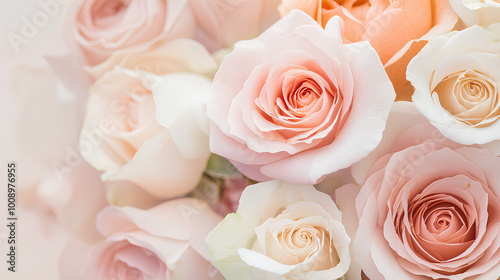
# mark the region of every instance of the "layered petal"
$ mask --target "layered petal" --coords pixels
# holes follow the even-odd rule
[[[302,12],[294,11],[254,40],[239,43],[231,54],[227,55],[216,75],[207,105],[207,112],[211,122],[210,137],[211,151],[227,158],[244,174],[255,180],[279,179],[302,184],[318,183],[328,174],[347,167],[374,149],[380,140],[389,109],[395,97],[391,84],[375,51],[366,43],[343,45],[340,39],[343,26],[341,18],[332,18],[325,30]],[[362,138],[357,134],[364,130]]]

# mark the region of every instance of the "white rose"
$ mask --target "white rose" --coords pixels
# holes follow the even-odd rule
[[[491,24],[500,22],[500,0],[450,0],[450,3],[453,9],[463,21],[467,26],[479,25],[486,27]]]
[[[350,240],[341,221],[341,213],[329,196],[316,190],[313,186],[294,185],[278,181],[271,181],[249,186],[243,192],[237,212],[228,215],[208,236],[206,242],[211,252],[213,265],[229,280],[272,279],[337,279],[343,277],[347,272],[351,263],[349,249]]]
[[[407,70],[407,78],[413,85],[415,89],[412,99],[418,110],[429,119],[432,124],[437,127],[444,136],[458,143],[469,145],[474,144],[481,144],[496,154],[500,154],[500,120],[500,102],[499,98],[500,72],[500,24],[493,24],[486,30],[478,26],[472,27],[459,32],[453,32],[445,36],[438,37],[427,44],[422,50],[409,64]]]

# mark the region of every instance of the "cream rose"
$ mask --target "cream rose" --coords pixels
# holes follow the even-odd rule
[[[139,72],[119,68],[105,74],[91,89],[86,119],[82,129],[80,147],[83,157],[96,169],[104,171],[103,180],[117,181],[122,180],[133,182],[154,196],[165,199],[185,195],[196,187],[210,154],[208,147],[207,125],[201,96],[210,88],[210,80],[202,76],[189,73],[174,73],[154,78],[152,86]],[[153,95],[149,86],[155,87]]]
[[[444,35],[452,30],[458,19],[447,0],[435,0],[363,1],[316,0],[282,0],[279,9],[282,16],[294,9],[299,9],[305,12],[315,19],[324,28],[331,17],[340,16],[344,21],[345,28],[344,33],[344,40],[349,42],[368,41],[378,53],[385,68],[398,94],[398,100],[409,100],[411,95],[411,87],[405,78],[405,72],[408,63],[429,40],[439,35]]]
[[[450,0],[450,3],[453,9],[467,26],[479,25],[485,27],[489,26],[491,24],[500,22],[500,1],[496,0]]]
[[[369,279],[405,280],[452,279],[497,279],[500,271],[500,179],[498,172],[500,168],[500,159],[486,150],[457,144],[447,139],[416,111],[412,103],[407,102],[401,103],[396,102],[389,117],[387,130],[379,147],[367,157],[352,167],[353,176],[361,188],[355,201],[359,225],[353,243],[353,256]],[[350,185],[343,188],[342,193],[355,192],[359,187]],[[355,217],[349,215],[345,223],[356,224]]]
[[[184,198],[166,202],[148,210],[142,210],[130,207],[121,207],[111,206],[104,209],[99,215],[97,221],[97,227],[106,239],[95,245],[88,255],[84,271],[85,279],[113,280],[147,279],[165,280],[170,279],[187,279],[206,280],[213,279],[218,273],[210,266],[210,255],[203,242],[209,232],[222,218],[213,213],[205,202],[191,198]]]
[[[418,110],[430,120],[432,124],[438,128],[443,135],[456,142],[464,144],[484,144],[496,154],[500,154],[500,144],[495,140],[500,140],[500,98],[499,94],[500,76],[500,25],[496,24],[486,30],[477,26],[458,32],[453,32],[446,36],[439,37],[429,43],[409,64],[407,74],[408,79],[413,85],[415,89],[412,99]]]
[[[229,280],[274,279],[337,279],[343,277],[349,269],[350,262],[349,245],[350,240],[342,223],[341,213],[329,196],[316,190],[313,186],[293,185],[279,181],[271,181],[249,186],[243,192],[237,212],[229,215],[208,235],[206,242],[211,252],[213,265]]]
[[[210,87],[210,80],[204,76],[192,73],[171,73],[177,71],[194,71],[210,76],[218,64],[199,43],[185,39],[179,39],[141,53],[127,52],[117,52],[107,61],[88,70],[96,76],[105,73],[96,82],[91,89],[86,119],[81,134],[81,152],[85,159],[94,167],[105,172],[103,176],[104,180],[118,181],[123,180],[135,183],[152,195],[159,198],[170,198],[183,195],[193,190],[196,186],[210,154],[208,149],[207,124],[203,96]],[[175,57],[164,53],[165,50],[173,51],[178,50]],[[114,63],[118,63],[115,69],[106,72]]]
[[[341,40],[342,22],[340,18],[333,18],[325,30],[303,12],[295,10],[255,39],[238,43],[232,53],[226,56],[214,80],[207,105],[208,115],[211,121],[210,138],[211,151],[227,158],[244,174],[252,179],[262,181],[272,178],[300,184],[314,184],[324,179],[326,175],[349,166],[367,155],[379,143],[385,124],[385,120],[395,97],[393,88],[374,49],[366,42],[344,45]]]
[[[77,0],[72,2],[65,19],[66,36],[71,42],[76,44],[83,54],[87,64],[92,65],[102,62],[113,52],[117,50],[134,48],[141,49],[150,46],[162,39],[180,37],[193,37],[195,24],[187,4],[188,0],[139,0],[135,1],[125,0]]]

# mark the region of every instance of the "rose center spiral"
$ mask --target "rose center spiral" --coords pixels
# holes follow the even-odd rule
[[[278,235],[279,240],[281,241],[281,245],[294,251],[298,250],[302,251],[306,250],[307,251],[313,249],[316,244],[315,243],[320,236],[319,231],[315,228],[311,226],[305,226],[298,229],[292,228],[288,228]]]
[[[326,80],[318,74],[311,71],[300,69],[292,69],[284,73],[282,77],[283,81],[282,96],[278,97],[277,104],[279,109],[278,114],[289,120],[295,119],[299,120],[309,115],[317,109],[318,102],[322,100],[324,93],[330,92],[330,89],[324,86],[328,84]]]
[[[439,101],[443,107],[456,119],[467,124],[482,126],[488,125],[498,117],[499,107],[497,84],[487,75],[479,71],[468,69],[447,76],[437,84],[433,91],[437,93],[439,97]]]

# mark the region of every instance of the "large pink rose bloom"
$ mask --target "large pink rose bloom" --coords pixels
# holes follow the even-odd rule
[[[411,103],[396,104],[388,122],[388,130],[380,147],[361,162],[353,167],[353,176],[363,186],[356,200],[356,207],[359,218],[359,226],[353,244],[356,260],[370,279],[497,279],[500,274],[500,177],[500,158],[496,157],[486,150],[453,143],[443,136],[428,122],[417,123],[415,119],[422,119]],[[412,127],[406,130],[408,123],[413,123]],[[366,174],[367,166],[372,166]]]
[[[320,181],[328,174],[347,167],[361,159],[377,146],[381,138],[387,116],[395,96],[394,90],[375,50],[366,42],[343,45],[341,35],[343,26],[340,18],[333,18],[324,29],[310,17],[301,11],[293,11],[254,40],[237,43],[234,51],[226,56],[214,80],[207,107],[208,115],[211,121],[210,136],[211,151],[227,158],[245,175],[255,180],[280,179],[299,184],[314,184]]]
[[[210,265],[210,254],[204,242],[208,234],[222,219],[210,210],[209,206],[203,201],[191,198],[184,198],[166,202],[148,210],[142,210],[131,207],[121,207],[111,206],[103,210],[98,217],[97,226],[100,231],[107,239],[99,243],[92,249],[87,258],[87,263],[84,273],[87,279],[112,279],[116,280],[147,279],[165,280],[170,279],[188,279],[205,280],[214,279],[218,272]]]
[[[187,7],[188,0],[75,0],[69,8],[65,25],[67,38],[79,47],[87,64],[94,65],[103,61],[117,50],[133,48],[144,48],[150,46],[161,39],[179,37],[190,37],[194,35],[194,20],[190,11]]]

